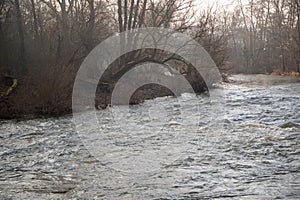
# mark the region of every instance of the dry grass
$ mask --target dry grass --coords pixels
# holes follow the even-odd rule
[[[295,71],[285,72],[283,72],[279,70],[275,70],[270,74],[273,75],[288,76],[300,76],[300,73]]]
[[[76,73],[76,67],[72,66],[54,65],[50,66],[38,66],[32,67],[28,74],[24,80],[19,80],[21,83],[12,94],[4,98],[2,98],[0,102],[1,106],[0,113],[0,117],[5,118],[21,117],[31,115],[58,115],[63,113],[67,113],[71,111],[72,91],[73,84]]]

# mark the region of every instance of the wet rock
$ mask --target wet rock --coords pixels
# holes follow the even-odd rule
[[[99,109],[106,109],[108,105],[103,103],[99,105],[98,104],[97,109],[101,110]]]
[[[285,123],[279,126],[281,128],[287,128],[300,127],[300,125],[295,123],[289,122],[287,123]]]
[[[226,124],[230,124],[232,122],[228,119],[225,119],[222,121]]]

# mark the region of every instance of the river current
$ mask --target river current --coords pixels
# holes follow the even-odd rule
[[[195,97],[190,94],[184,94],[178,98],[166,97],[149,100],[142,104],[128,107],[117,106],[96,112],[99,123],[97,130],[87,129],[87,138],[95,132],[100,133],[90,142],[85,136],[77,133],[71,115],[58,118],[23,120],[0,120],[0,199],[300,199],[300,78],[286,77],[275,77],[263,75],[233,75],[235,83],[219,85],[215,90],[221,91],[225,101],[221,104],[222,112],[216,111],[209,97],[205,95]],[[93,154],[89,148],[94,148]]]

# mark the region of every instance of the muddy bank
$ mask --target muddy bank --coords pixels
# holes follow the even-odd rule
[[[159,85],[155,85],[153,84],[151,85],[146,85],[136,91],[131,97],[129,103],[131,105],[139,104],[144,102],[145,100],[152,99],[159,97],[168,96],[174,96],[174,93],[167,88]],[[106,107],[111,105],[111,93],[107,92],[108,93],[102,92],[96,96],[95,104],[97,109],[105,109]]]

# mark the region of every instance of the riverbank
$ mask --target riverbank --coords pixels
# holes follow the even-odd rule
[[[70,84],[64,91],[61,87],[57,90],[52,90],[44,86],[44,90],[37,92],[24,84],[20,84],[20,86],[15,88],[9,95],[0,97],[0,119],[25,119],[44,118],[64,116],[72,113],[72,87]],[[168,88],[154,84],[149,84],[138,89],[131,97],[129,104],[133,105],[143,103],[145,100],[152,99],[159,97],[170,96],[175,96]],[[97,92],[95,99],[95,105],[96,109],[104,109],[111,105],[110,101],[112,92],[111,89],[104,89]],[[200,94],[206,91],[206,86],[204,80],[192,79],[190,77],[190,82],[196,93]],[[52,88],[54,87],[50,86],[48,87]],[[113,88],[111,85],[109,88]]]
[[[41,98],[44,100],[39,102],[36,94],[32,93],[26,98],[22,97],[24,93],[20,92],[18,87],[8,96],[0,97],[0,119],[26,119],[43,118],[64,116],[72,113],[72,109],[71,90],[69,90],[69,94],[57,96],[53,101],[52,98]],[[300,82],[300,76],[288,76],[272,75],[258,74],[254,75],[240,74],[238,75],[223,75],[223,81],[227,83],[247,85],[269,86],[279,84],[292,83],[296,83]],[[130,104],[138,104],[142,103],[146,100],[166,96],[173,96],[173,93],[168,89],[164,87],[156,85],[146,85],[135,92],[130,99]],[[96,109],[104,109],[108,106],[110,106],[111,92],[99,92],[96,96],[95,103]],[[198,93],[203,93],[206,88],[203,82],[198,83],[194,82],[194,87],[198,86]],[[51,91],[48,91],[48,95],[51,95]]]
[[[268,86],[284,84],[295,83],[299,83],[300,81],[300,76],[291,76],[285,75],[287,76],[277,75],[257,74],[238,74],[236,75],[230,75],[228,79],[235,83],[234,84],[250,85],[261,86]]]

